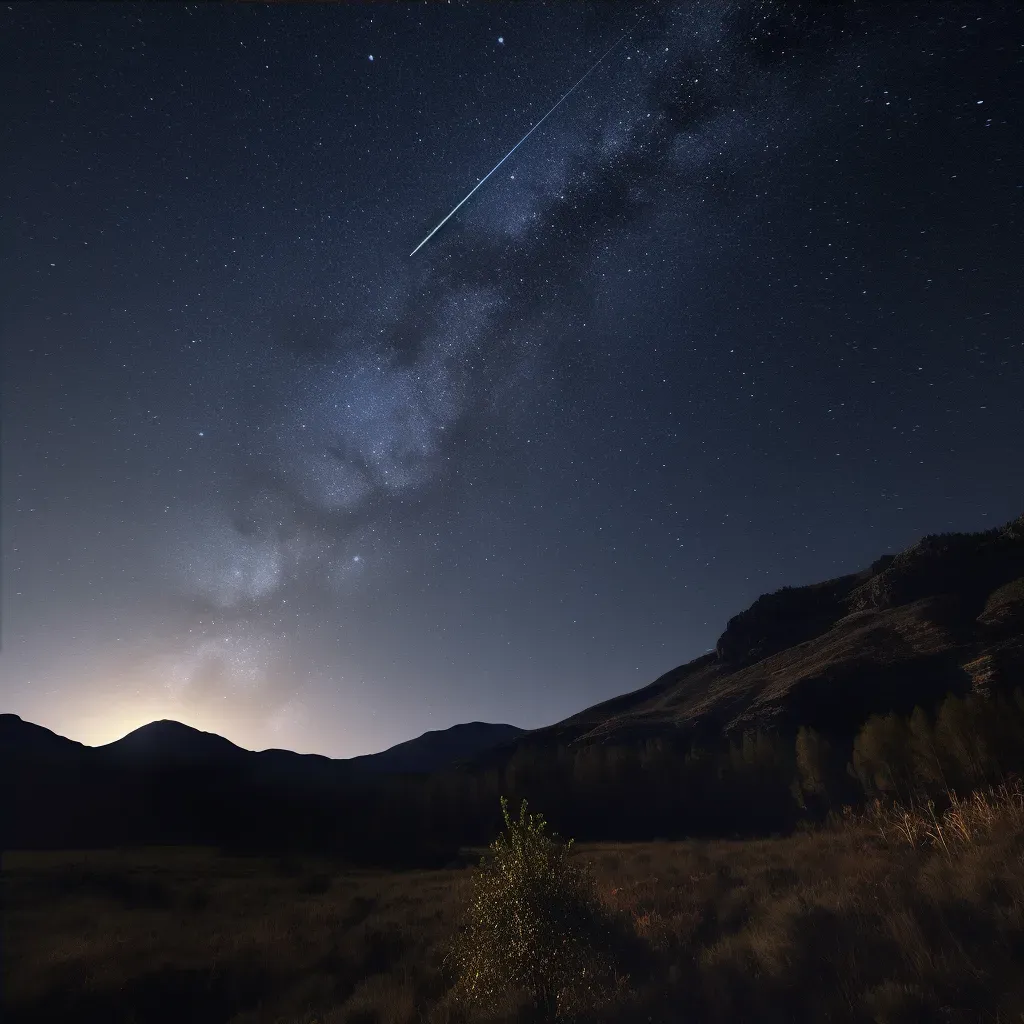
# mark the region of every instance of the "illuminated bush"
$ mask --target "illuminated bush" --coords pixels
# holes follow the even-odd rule
[[[615,979],[611,921],[599,900],[589,868],[570,859],[572,843],[545,834],[546,822],[541,814],[529,814],[524,800],[517,820],[511,819],[506,798],[500,799],[506,829],[491,845],[474,877],[472,895],[465,925],[448,960],[458,973],[456,995],[467,1003],[491,1006],[516,993],[525,995],[544,1016],[566,1015],[594,1003],[609,992]]]

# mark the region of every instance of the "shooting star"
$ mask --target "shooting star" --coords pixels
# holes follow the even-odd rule
[[[633,31],[643,18],[642,16],[614,42],[598,59],[590,68],[543,116],[512,148],[470,191],[452,210],[411,252],[409,256],[414,256],[501,166],[526,140],[583,82],[629,34]]]

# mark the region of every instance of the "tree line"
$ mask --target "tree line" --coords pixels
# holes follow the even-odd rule
[[[542,805],[561,831],[582,840],[680,838],[690,836],[749,836],[788,832],[803,820],[823,820],[829,813],[879,797],[903,800],[938,799],[950,791],[962,793],[1024,772],[1024,692],[1019,688],[1010,693],[949,695],[933,708],[916,707],[910,715],[873,715],[853,734],[828,734],[803,726],[788,730],[755,729],[717,741],[685,742],[664,735],[637,742],[555,747],[523,744],[502,764],[486,768],[451,770],[428,777],[387,780],[378,794],[370,826],[384,834],[401,818],[421,841],[442,845],[446,836],[467,844],[483,843],[495,832],[500,797]]]

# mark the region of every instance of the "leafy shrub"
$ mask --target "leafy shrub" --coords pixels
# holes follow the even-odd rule
[[[505,828],[482,859],[474,880],[466,921],[447,960],[457,970],[456,997],[469,1004],[492,1006],[513,995],[525,995],[531,1006],[544,1017],[568,1015],[607,996],[616,979],[612,921],[599,898],[590,868],[571,859],[572,841],[564,843],[555,835],[544,834],[547,824],[542,815],[527,813],[527,801],[522,802],[518,820],[511,819],[506,798],[500,798]]]

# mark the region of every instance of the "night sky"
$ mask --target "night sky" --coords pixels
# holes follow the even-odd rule
[[[641,685],[712,647],[728,619],[762,593],[858,570],[927,533],[988,528],[1024,512],[1024,66],[1024,14],[1016,3],[684,4],[628,4],[14,5],[0,10],[3,111],[3,479],[2,708],[93,745],[163,716],[219,733],[240,744],[351,756],[471,719],[538,727]],[[618,46],[413,258],[410,251],[625,31]]]

